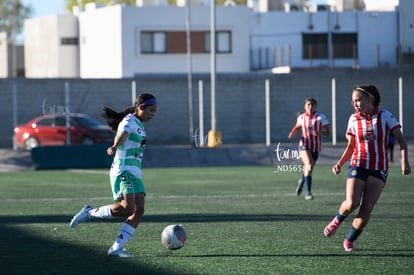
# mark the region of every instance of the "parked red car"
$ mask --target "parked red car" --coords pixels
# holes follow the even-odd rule
[[[37,117],[24,124],[16,126],[14,132],[13,142],[15,147],[21,148],[29,150],[35,147],[40,146],[65,145],[67,139],[66,135],[67,131],[66,124],[66,114],[55,114],[53,115],[46,115]],[[74,113],[70,115],[70,144],[113,143],[114,133],[110,127],[85,114],[80,114]]]

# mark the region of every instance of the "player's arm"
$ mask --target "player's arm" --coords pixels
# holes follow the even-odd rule
[[[355,145],[355,136],[353,135],[347,134],[346,137],[348,141],[347,146],[344,151],[342,155],[338,161],[333,167],[332,169],[333,173],[337,175],[340,174],[342,165],[352,156]]]
[[[403,175],[407,175],[411,173],[411,169],[408,158],[408,152],[407,154],[408,149],[407,144],[404,137],[403,136],[399,127],[396,127],[391,131],[395,138],[398,142],[400,146],[401,154],[401,165],[402,173]]]
[[[323,126],[321,130],[321,135],[328,136],[330,135],[330,128],[329,124],[324,126]]]
[[[329,136],[330,134],[330,123],[326,116],[322,114],[321,117],[321,126],[322,126],[320,131],[318,132],[318,136]]]
[[[122,131],[120,134],[115,137],[113,145],[107,149],[107,151],[108,155],[112,155],[116,152],[117,148],[123,144],[128,138],[129,133],[125,131]]]
[[[300,124],[296,124],[292,129],[289,134],[288,137],[290,139],[292,139],[295,135],[301,128],[301,125]]]
[[[315,130],[311,133],[315,136],[323,136],[321,135],[329,136],[330,132],[329,127],[329,125],[325,125],[324,127],[323,125],[320,131],[317,131]]]

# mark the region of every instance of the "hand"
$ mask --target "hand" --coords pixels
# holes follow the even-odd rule
[[[332,167],[332,171],[335,175],[339,175],[341,171],[341,167],[338,163],[336,164]]]
[[[108,148],[107,149],[107,153],[108,155],[112,155],[115,154],[116,150],[116,147],[112,146]]]

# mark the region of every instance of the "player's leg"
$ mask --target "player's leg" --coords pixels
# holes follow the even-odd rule
[[[363,228],[367,225],[371,215],[373,209],[380,196],[385,185],[385,182],[377,178],[370,176],[367,180],[364,191],[364,195],[362,198],[360,207],[358,213],[353,221],[353,223],[344,242],[344,249],[347,251],[353,251],[354,247],[353,243],[359,236],[362,232]]]
[[[124,190],[124,192],[131,192],[133,193],[124,194],[124,199],[120,204],[124,210],[128,210],[129,214],[125,223],[121,227],[120,231],[116,239],[111,247],[108,251],[108,256],[133,257],[123,249],[127,243],[135,233],[136,229],[139,224],[144,213],[145,207],[145,189],[141,180],[131,175],[131,182],[132,190]],[[129,212],[130,208],[134,211]]]
[[[309,200],[313,199],[312,192],[311,194],[312,180],[312,171],[314,163],[312,156],[312,153],[308,150],[302,150],[301,153],[301,158],[304,165],[303,168],[304,183],[307,189],[307,193],[306,194],[305,199]]]
[[[108,251],[108,256],[127,257],[132,257],[132,255],[123,250],[124,246],[135,233],[135,227],[129,224],[128,220],[124,223],[123,223],[117,236],[113,244]],[[117,207],[114,207],[114,210],[117,215],[122,216],[126,213],[127,209],[132,209],[132,205],[135,213],[135,206],[136,194],[124,194],[124,198]]]
[[[117,176],[110,176],[110,182],[114,201],[120,202],[115,204],[111,204],[95,208],[89,205],[87,205],[73,217],[70,223],[70,227],[73,228],[77,226],[80,223],[96,218],[102,218],[100,219],[110,218],[114,216],[119,217],[127,217],[131,215],[135,212],[135,201],[128,202],[122,195],[133,192],[130,187],[134,185],[129,184],[134,178],[129,172],[125,172]]]
[[[346,199],[342,202],[338,212],[329,224],[325,227],[324,232],[324,236],[330,237],[336,232],[339,227],[349,214],[353,211],[358,207],[362,197],[364,189],[365,183],[362,179],[356,178],[349,178],[348,176],[346,183]]]

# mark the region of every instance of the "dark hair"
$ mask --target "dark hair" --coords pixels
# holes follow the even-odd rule
[[[354,90],[362,92],[372,98],[373,98],[373,105],[375,108],[379,106],[381,97],[380,98],[380,94],[378,90],[375,86],[371,85],[363,85],[356,87]]]
[[[310,102],[317,106],[318,105],[316,100],[314,98],[310,97],[308,98],[306,98],[305,103],[308,102]]]
[[[151,105],[156,105],[156,103],[155,96],[151,94],[147,93],[142,93],[138,98],[135,103],[135,107],[138,107],[139,105],[143,105],[144,108]]]
[[[308,102],[310,102],[317,106],[318,106],[317,102],[314,98],[310,97],[305,99],[305,104]],[[298,116],[306,112],[302,111],[301,111],[296,114]]]
[[[128,114],[134,113],[136,109],[139,105],[143,105],[144,108],[151,105],[155,105],[156,103],[155,98],[156,97],[151,94],[147,93],[142,93],[138,98],[135,103],[135,106],[127,108],[120,112],[116,112],[116,111],[109,107],[105,106],[101,115],[102,117],[111,128],[115,131],[117,130],[119,124],[124,117]],[[150,102],[150,104],[145,105],[145,102]]]

